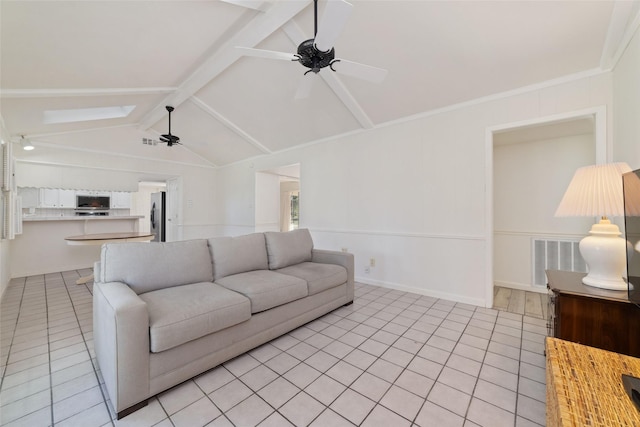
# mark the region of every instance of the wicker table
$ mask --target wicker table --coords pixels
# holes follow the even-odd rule
[[[565,427],[604,426],[619,427],[623,426],[636,427],[640,426],[640,412],[635,407],[625,392],[620,375],[624,374],[640,377],[640,359],[554,338],[548,337],[546,341],[547,379],[547,427],[561,426]]]

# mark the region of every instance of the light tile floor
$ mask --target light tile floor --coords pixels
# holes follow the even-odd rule
[[[89,271],[71,271],[12,280],[1,303],[1,346],[0,423],[4,426],[205,426],[353,426],[527,427],[545,425],[545,392],[544,323],[541,319],[357,283],[355,304],[344,307],[150,399],[148,406],[116,422],[94,358],[92,322],[92,284],[76,285],[75,280]]]

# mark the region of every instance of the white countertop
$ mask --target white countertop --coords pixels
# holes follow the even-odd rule
[[[134,220],[144,218],[144,216],[23,216],[23,222],[44,221],[98,221],[121,220]]]

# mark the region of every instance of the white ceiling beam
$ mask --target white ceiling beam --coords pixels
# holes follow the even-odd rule
[[[638,15],[632,16],[633,9],[637,1],[614,1],[606,37],[600,58],[600,68],[604,70],[609,70],[614,67],[622,55],[628,44],[638,25]]]
[[[203,165],[194,163],[156,158],[151,159],[147,157],[128,154],[122,152],[114,153],[113,151],[92,149],[81,147],[76,147],[40,141],[31,141],[38,147],[77,152],[91,153],[100,155],[121,157],[141,160],[146,161],[153,160],[153,162],[158,162],[174,164],[179,164],[191,167],[216,168],[206,159],[205,159],[210,165]],[[16,159],[19,161],[27,163],[40,164],[61,165],[73,167],[78,167],[78,164],[71,163],[67,164],[57,162],[39,161],[28,159]],[[96,166],[96,169],[111,170],[116,170],[108,167],[101,168]],[[141,171],[147,175],[155,172]],[[130,172],[142,172],[138,170],[127,170]]]
[[[242,138],[247,142],[265,154],[270,154],[273,152],[258,141],[224,116],[212,108],[200,99],[198,97],[192,96],[189,100],[207,114],[214,118],[227,128]]]
[[[370,129],[374,127],[374,123],[351,94],[336,74],[329,69],[326,68],[318,73],[329,86],[335,94],[364,129]],[[298,44],[309,38],[304,33],[300,27],[294,21],[288,21],[283,27],[284,32],[291,40],[294,44]]]
[[[263,12],[267,10],[271,3],[267,1],[257,0],[220,0],[222,1],[231,4],[251,9],[257,10]]]
[[[99,96],[114,96],[137,95],[154,95],[168,93],[172,93],[178,88],[174,87],[150,87],[148,88],[95,88],[73,89],[3,89],[0,92],[0,98],[39,98],[62,97],[76,97]]]
[[[213,167],[217,167],[218,166],[209,159],[201,155],[192,149],[188,147],[181,143],[176,144],[170,148],[174,148],[176,147],[180,149],[183,149],[189,152],[207,163]],[[158,137],[162,135],[158,132],[153,129],[149,129],[148,131],[154,134]],[[161,141],[160,144],[164,144]]]
[[[140,122],[140,127],[145,130],[151,127],[165,115],[165,105],[171,105],[175,107],[183,103],[229,67],[242,56],[242,52],[235,46],[253,47],[266,38],[305,8],[312,4],[307,0],[297,0],[293,1],[277,1],[264,13],[257,15],[250,23],[237,33],[210,57],[195,71],[181,83],[175,93],[165,98],[165,100],[150,111]]]
[[[84,133],[114,129],[131,127],[135,127],[137,125],[128,123],[130,124],[124,124],[109,126],[96,127],[55,132],[43,133],[36,133],[24,134],[30,138],[34,138],[55,136],[68,135]]]

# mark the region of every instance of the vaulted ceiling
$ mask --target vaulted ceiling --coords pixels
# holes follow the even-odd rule
[[[387,78],[379,85],[322,69],[307,99],[294,99],[305,70],[299,63],[244,56],[240,46],[294,53],[299,42],[313,37],[313,4],[312,0],[98,1],[1,1],[0,6],[0,111],[6,130],[15,140],[24,134],[36,146],[219,166],[342,134],[370,128],[399,119],[481,97],[579,73],[609,68],[624,39],[624,33],[637,9],[637,2],[579,1],[484,1],[352,0],[353,11],[335,46],[336,56],[388,70]],[[52,124],[43,123],[44,111],[119,106],[136,106],[127,117]],[[180,136],[183,146],[143,144],[143,138],[155,140],[168,131],[166,105],[173,105],[172,133]],[[327,0],[319,0],[320,18]]]

